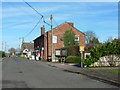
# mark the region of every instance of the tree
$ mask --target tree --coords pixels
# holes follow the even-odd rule
[[[8,51],[11,53],[16,53],[16,52],[15,48],[10,48]]]
[[[91,31],[87,31],[85,32],[84,32],[86,36],[86,43],[89,44],[92,39],[96,36],[95,32]]]
[[[72,29],[68,30],[64,33],[63,39],[64,37],[64,46],[71,46],[75,45],[75,34],[72,30]]]
[[[1,51],[0,52],[0,57],[5,57],[5,52]]]
[[[99,44],[99,42],[98,38],[94,37],[93,37],[91,41],[90,39],[90,44]]]

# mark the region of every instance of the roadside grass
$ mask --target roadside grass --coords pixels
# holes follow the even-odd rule
[[[46,60],[39,60],[42,62],[49,62]]]
[[[115,66],[97,66],[95,67],[83,67],[86,68],[110,68]]]
[[[120,70],[102,70],[102,72],[106,72],[114,74],[120,74]]]

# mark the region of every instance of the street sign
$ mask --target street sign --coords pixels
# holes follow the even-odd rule
[[[80,46],[79,51],[84,51],[84,46]]]

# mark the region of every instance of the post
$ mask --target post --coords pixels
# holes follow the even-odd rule
[[[52,14],[50,20],[51,18],[51,59],[53,62],[53,34],[52,25],[53,27],[52,22]]]
[[[5,43],[5,54],[6,52],[6,41]]]
[[[82,54],[83,54],[81,50],[81,67],[83,67],[83,59]]]
[[[2,52],[3,50],[3,40],[2,42]]]
[[[19,50],[20,48],[20,39],[22,38],[19,38]]]

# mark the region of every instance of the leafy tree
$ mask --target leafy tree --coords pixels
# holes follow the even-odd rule
[[[72,30],[71,28],[70,30],[69,30],[65,32],[63,38],[64,36],[64,46],[71,46],[75,45],[75,34]]]
[[[96,36],[95,32],[91,31],[87,31],[85,32],[84,32],[86,36],[86,43],[89,44],[92,39]]]
[[[8,51],[11,53],[16,53],[16,49],[14,48],[10,48]]]
[[[0,52],[0,57],[5,57],[5,52],[1,51]]]

